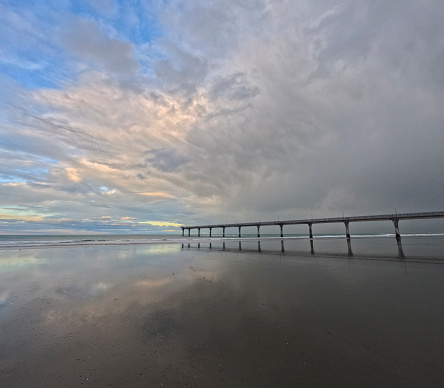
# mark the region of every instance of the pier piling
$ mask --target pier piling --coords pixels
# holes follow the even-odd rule
[[[309,235],[310,239],[313,239],[312,227],[312,223],[308,223],[309,229]]]
[[[395,229],[395,233],[397,238],[400,237],[399,226],[399,219],[395,219],[391,220],[393,221]]]
[[[346,235],[347,239],[350,239],[349,224],[349,222],[347,221],[344,222],[346,230]]]
[[[348,255],[349,256],[353,256],[352,248],[351,243],[351,239],[349,238],[347,238]]]

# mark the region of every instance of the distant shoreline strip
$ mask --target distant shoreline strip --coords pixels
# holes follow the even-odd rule
[[[52,248],[75,247],[122,246],[129,245],[148,245],[171,244],[211,243],[218,242],[240,242],[271,241],[310,240],[309,236],[289,236],[285,237],[275,236],[267,237],[188,237],[161,239],[142,239],[98,240],[91,239],[83,240],[40,241],[4,241],[0,242],[0,250],[25,249]],[[395,234],[379,234],[377,235],[351,235],[352,239],[394,238]],[[425,237],[444,237],[444,233],[438,233],[434,234],[429,233],[425,234],[402,234],[401,237],[412,237],[416,238]],[[322,235],[320,236],[314,236],[312,240],[346,239],[345,235]]]

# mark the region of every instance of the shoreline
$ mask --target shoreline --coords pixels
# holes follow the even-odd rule
[[[310,237],[308,236],[286,236],[282,237],[278,236],[258,237],[199,237],[195,236],[175,238],[149,239],[144,239],[134,238],[115,240],[96,240],[91,239],[85,240],[73,240],[47,241],[43,240],[37,241],[28,240],[12,241],[7,245],[3,245],[0,241],[0,250],[13,250],[73,247],[87,247],[110,246],[145,245],[180,244],[230,242],[263,242],[272,241],[325,240],[347,240],[346,235],[322,235]],[[350,240],[371,239],[387,239],[396,238],[395,234],[367,235],[351,235]],[[401,238],[415,238],[444,237],[444,233],[426,234],[401,234]]]

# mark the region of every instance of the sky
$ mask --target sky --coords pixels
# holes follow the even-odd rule
[[[0,234],[178,233],[181,225],[374,214],[444,210],[444,3],[439,0],[204,0],[0,0]]]

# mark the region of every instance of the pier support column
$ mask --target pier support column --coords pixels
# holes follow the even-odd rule
[[[225,227],[221,228],[223,229],[223,237],[225,237]]]
[[[398,248],[399,257],[404,258],[404,255],[402,246],[401,237],[399,236],[400,237],[396,237]]]
[[[312,227],[312,223],[308,223],[309,229],[309,235],[310,239],[313,239]]]
[[[198,237],[200,237],[200,228],[198,228]]]
[[[399,223],[399,219],[395,219],[391,220],[393,221],[395,229],[396,237],[396,238],[400,238],[399,225],[398,225]]]
[[[283,226],[284,225],[280,224],[280,237],[283,237]]]
[[[314,246],[313,240],[310,240],[310,244],[311,252],[309,252],[313,255],[314,253],[315,255]]]
[[[188,237],[190,237],[190,233],[191,229],[189,227],[188,229]]]
[[[184,228],[182,228],[182,237],[184,237]]]
[[[209,236],[212,237],[212,228],[209,228]]]
[[[257,225],[257,237],[260,238],[260,225]]]
[[[401,236],[399,230],[399,219],[394,219],[391,221],[393,221],[395,229],[396,238],[398,247],[399,257],[404,258],[404,254],[403,252],[401,240]]]
[[[350,239],[349,224],[349,223],[350,222],[346,221],[343,223],[345,224],[346,234],[346,238],[349,239]]]
[[[241,235],[241,226],[238,227],[239,231],[238,236],[240,239]]]
[[[348,254],[349,256],[353,256],[352,248],[351,243],[351,239],[349,238],[347,238]]]

